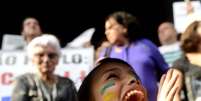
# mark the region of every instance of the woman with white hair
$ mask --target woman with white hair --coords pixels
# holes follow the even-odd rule
[[[12,95],[12,101],[77,101],[77,93],[75,87],[73,83],[70,79],[61,77],[54,74],[55,67],[56,67],[59,61],[59,58],[61,54],[60,45],[58,40],[55,36],[48,34],[42,34],[44,35],[35,38],[29,43],[27,49],[28,55],[37,71],[38,72],[24,74],[18,77],[14,82],[14,89]]]

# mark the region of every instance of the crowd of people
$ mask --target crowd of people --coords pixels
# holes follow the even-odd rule
[[[130,13],[123,11],[117,11],[106,17],[105,24],[105,31],[106,39],[99,48],[97,48],[95,55],[95,64],[93,68],[84,79],[79,89],[76,89],[73,81],[69,78],[59,76],[54,73],[55,69],[58,64],[61,54],[61,47],[58,39],[55,35],[43,33],[38,20],[32,17],[26,18],[23,23],[22,34],[26,45],[16,49],[24,49],[27,53],[36,71],[37,72],[23,74],[14,79],[13,84],[13,90],[11,100],[14,101],[201,101],[201,61],[200,63],[201,57],[201,21],[195,21],[186,28],[184,33],[182,33],[180,38],[178,38],[178,34],[172,22],[162,22],[158,27],[158,37],[162,46],[157,47],[153,42],[145,37],[140,26],[138,19]]]

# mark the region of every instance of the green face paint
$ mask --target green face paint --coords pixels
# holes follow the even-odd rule
[[[102,87],[101,86],[100,93],[103,94],[104,93],[106,89],[114,85],[115,84],[114,80],[112,80],[108,82]]]

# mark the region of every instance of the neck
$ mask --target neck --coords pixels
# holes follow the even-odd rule
[[[116,45],[116,47],[114,47],[115,52],[119,53],[122,52],[122,46],[125,46],[129,44],[128,40],[127,42],[126,42],[123,44]]]
[[[169,45],[173,44],[177,42],[177,40],[171,40],[167,42],[162,43],[164,44],[162,45]]]
[[[39,77],[44,81],[49,84],[52,84],[56,82],[56,76],[53,74],[39,74]]]
[[[200,63],[201,53],[187,53],[186,55],[188,59],[191,64],[197,65],[201,67],[201,61]]]
[[[125,39],[120,41],[115,45],[120,46],[122,46],[130,44],[129,43],[128,39]]]
[[[27,44],[33,39],[31,38],[27,38],[26,41]]]

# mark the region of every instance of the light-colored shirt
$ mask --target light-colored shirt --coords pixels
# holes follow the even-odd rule
[[[163,45],[159,47],[159,50],[163,57],[170,67],[171,67],[174,62],[181,57],[182,53],[180,46],[180,43],[178,42],[175,43],[170,45]]]

